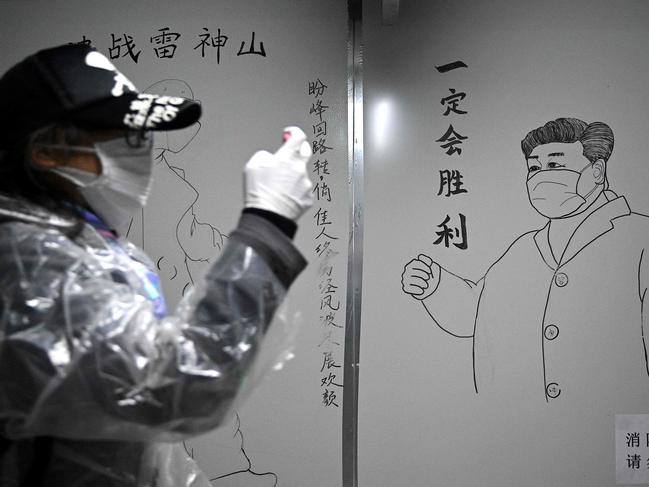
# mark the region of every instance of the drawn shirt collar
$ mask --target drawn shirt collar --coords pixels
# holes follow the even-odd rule
[[[605,195],[608,201],[585,218],[576,229],[569,240],[560,262],[557,263],[550,248],[549,241],[549,222],[535,234],[534,239],[537,247],[546,264],[554,270],[564,265],[574,258],[583,249],[603,235],[614,228],[613,221],[617,218],[630,215],[631,210],[624,196],[617,196],[614,192],[606,190]]]

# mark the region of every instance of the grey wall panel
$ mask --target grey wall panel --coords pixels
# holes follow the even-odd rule
[[[142,215],[135,215],[128,235],[158,264],[169,306],[175,305],[186,285],[199,276],[218,255],[222,241],[235,224],[242,205],[242,166],[257,149],[275,150],[280,144],[283,126],[301,125],[312,143],[322,144],[310,167],[314,181],[320,183],[320,198],[314,208],[302,218],[296,242],[311,264],[294,285],[282,314],[293,326],[287,329],[277,322],[259,361],[265,365],[276,363],[278,349],[283,351],[283,370],[271,370],[237,411],[239,416],[214,433],[187,441],[187,446],[216,486],[281,485],[331,486],[341,484],[342,387],[342,373],[346,284],[347,178],[347,10],[344,2],[290,1],[259,1],[231,2],[191,0],[183,2],[161,1],[52,1],[0,2],[1,44],[0,72],[37,49],[88,38],[103,53],[114,56],[113,61],[139,88],[199,98],[205,111],[200,125],[156,138],[155,186],[150,203]],[[328,211],[327,234],[338,239],[329,239],[326,267],[331,266],[335,292],[322,292],[329,283],[323,273],[325,237],[318,237],[317,210]],[[333,321],[326,321],[322,299],[332,295],[332,307],[338,307]],[[278,347],[282,332],[290,333],[290,346]],[[312,108],[320,100],[326,108],[321,119]],[[125,35],[132,37],[133,58],[127,49]],[[320,174],[314,164],[320,159]],[[328,161],[326,174],[321,166]]]
[[[646,216],[616,220],[615,229],[602,235],[593,229],[610,225],[610,218],[599,211],[573,241],[582,240],[575,258],[554,272],[528,234],[500,258],[520,235],[543,227],[548,221],[531,207],[526,188],[527,168],[519,143],[528,131],[560,116],[608,123],[614,132],[615,146],[606,170],[611,187],[636,212],[649,214],[649,168],[645,151],[649,126],[649,62],[647,57],[649,8],[646,2],[505,2],[401,2],[398,23],[382,26],[380,2],[364,2],[365,79],[365,235],[359,393],[359,485],[462,486],[615,486],[615,415],[649,413],[649,382],[643,338],[643,280],[642,251],[648,243]],[[438,327],[421,302],[402,291],[402,274],[407,263],[423,253],[449,271],[426,307],[442,326],[469,338],[456,338]],[[453,288],[454,275],[477,282],[490,269],[483,289],[464,282]],[[560,331],[552,339],[542,334],[551,323]],[[462,178],[459,186],[441,184],[446,176],[457,182],[458,171]],[[607,209],[623,213],[622,199]],[[479,394],[474,391],[474,351]],[[552,281],[562,271],[568,281]]]

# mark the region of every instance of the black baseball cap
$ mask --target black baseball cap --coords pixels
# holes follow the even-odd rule
[[[196,122],[201,116],[200,102],[180,97],[141,93],[136,88],[124,75],[115,68],[108,58],[93,48],[85,45],[64,45],[37,52],[14,66],[0,78],[0,149],[11,145],[39,128],[56,123],[72,123],[83,129],[129,129],[147,131],[173,130],[186,127]]]

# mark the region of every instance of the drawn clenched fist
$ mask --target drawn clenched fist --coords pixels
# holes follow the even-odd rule
[[[419,300],[423,300],[429,296],[436,290],[439,283],[440,275],[440,266],[436,263],[428,256],[424,254],[419,254],[417,258],[413,259],[405,265],[402,277],[402,288],[404,292]]]

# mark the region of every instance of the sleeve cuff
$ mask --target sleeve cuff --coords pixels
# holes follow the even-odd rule
[[[297,276],[306,266],[307,262],[288,236],[266,218],[249,212],[243,212],[236,229],[231,233],[229,237],[252,247],[264,260],[282,283],[288,289]]]
[[[254,214],[262,217],[268,220],[278,227],[283,233],[291,239],[293,239],[297,230],[297,224],[293,221],[285,217],[271,211],[252,207],[243,209],[243,214]]]

